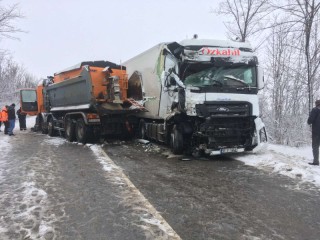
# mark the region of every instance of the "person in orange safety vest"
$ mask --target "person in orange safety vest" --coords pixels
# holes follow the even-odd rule
[[[8,107],[6,104],[6,106],[2,108],[1,113],[1,122],[3,122],[5,127],[4,129],[4,133],[7,134],[8,134],[9,123],[8,118]]]

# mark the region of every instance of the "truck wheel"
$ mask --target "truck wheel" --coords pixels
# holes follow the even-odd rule
[[[43,134],[48,134],[48,125],[45,123],[44,122],[42,118],[40,118],[40,122],[41,132]]]
[[[76,138],[75,133],[75,125],[72,120],[73,119],[68,118],[66,121],[65,128],[65,137],[69,142],[73,142]]]
[[[51,117],[48,122],[48,135],[52,137],[55,136],[55,133],[53,120]]]
[[[174,154],[182,154],[183,152],[183,136],[181,132],[177,129],[177,125],[174,125],[174,126],[171,133],[170,138],[170,143],[171,149]]]
[[[139,123],[138,136],[138,138],[142,139],[146,139],[147,138],[146,133],[146,125],[144,120],[142,118]]]
[[[75,132],[76,138],[78,142],[83,144],[87,143],[89,135],[89,127],[87,126],[82,118],[81,118],[77,120],[76,125]]]

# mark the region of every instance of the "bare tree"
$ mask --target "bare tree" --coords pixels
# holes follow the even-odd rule
[[[0,52],[0,103],[18,102],[18,91],[20,88],[31,87],[35,87],[37,81],[35,77],[26,72],[24,68],[13,61],[9,54],[3,49]],[[13,35],[23,31],[16,26],[16,21],[24,16],[20,13],[18,4],[11,5],[9,6],[5,6],[2,4],[2,0],[0,0],[0,41],[2,37],[3,38],[18,39]]]
[[[300,32],[300,38],[303,43],[304,54],[306,58],[305,60],[306,68],[307,81],[308,93],[308,107],[310,111],[313,105],[315,91],[314,87],[316,83],[316,76],[318,72],[319,68],[319,62],[320,58],[319,53],[320,42],[318,38],[319,16],[320,4],[319,0],[288,0],[286,5],[278,5],[278,8],[283,10],[292,16],[287,22],[291,22],[294,31]]]
[[[15,20],[22,18],[23,16],[20,12],[18,6],[18,4],[11,5],[6,7],[2,5],[1,0],[0,1],[0,36],[8,38],[15,38],[13,34],[18,32],[22,32],[22,30],[18,28],[14,25]]]
[[[267,55],[267,67],[268,71],[266,72],[270,79],[267,85],[271,100],[270,100],[272,108],[266,116],[271,116],[269,127],[269,131],[272,135],[275,142],[283,144],[286,138],[285,129],[287,115],[289,114],[290,108],[290,104],[287,103],[290,95],[290,79],[292,79],[295,73],[291,69],[295,61],[295,48],[291,44],[295,34],[288,32],[288,27],[284,24],[272,28],[272,31],[266,47],[267,49],[266,53]]]
[[[217,11],[218,14],[225,15],[232,18],[231,22],[224,23],[229,32],[228,34],[229,38],[234,39],[236,38],[243,42],[247,40],[251,36],[256,34],[266,27],[266,23],[262,22],[265,20],[266,16],[270,14],[271,10],[270,5],[270,0],[226,0],[221,2]]]
[[[0,103],[18,102],[19,95],[18,93],[19,89],[24,88],[35,88],[35,87],[39,81],[36,77],[30,74],[21,66],[14,62],[11,58],[2,56],[0,59]]]

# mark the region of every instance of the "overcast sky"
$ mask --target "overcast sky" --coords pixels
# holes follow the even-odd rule
[[[8,49],[16,62],[24,65],[27,71],[38,77],[45,77],[54,73],[83,61],[106,60],[117,63],[122,62],[161,42],[174,41],[180,41],[186,38],[190,38],[196,33],[201,38],[226,39],[225,34],[226,30],[220,18],[210,11],[218,6],[218,0],[124,0],[120,1],[100,0],[2,0],[1,4],[8,5],[19,2],[19,7],[25,18],[16,22],[16,26],[28,32],[15,35],[20,38],[19,42],[15,40],[2,39],[0,43],[2,49]]]

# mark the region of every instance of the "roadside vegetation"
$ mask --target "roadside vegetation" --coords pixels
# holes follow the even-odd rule
[[[320,0],[287,0],[283,1],[267,0],[223,0],[213,12],[226,17],[225,25],[227,30],[227,36],[231,39],[241,41],[249,41],[254,44],[260,56],[261,62],[265,70],[265,87],[261,94],[261,113],[268,130],[270,140],[278,144],[297,146],[304,145],[310,141],[310,128],[306,123],[309,112],[314,105],[315,100],[320,98],[320,71],[319,67],[320,61],[320,16],[319,12],[320,6]]]
[[[259,56],[260,61],[265,70],[265,87],[260,93],[261,99],[260,103],[262,117],[267,126],[270,141],[279,144],[294,146],[309,144],[310,140],[310,129],[306,122],[310,110],[313,106],[315,100],[320,98],[320,71],[319,67],[320,61],[320,0],[286,0],[282,1],[268,0],[223,0],[218,7],[212,10],[213,14],[218,14],[225,17],[226,37],[236,41],[250,41],[254,46]],[[18,89],[35,87],[39,79],[29,72],[21,65],[17,63],[7,50],[0,47],[0,101],[2,105],[12,102],[18,102]],[[0,41],[5,38],[16,39],[17,34],[26,31],[16,27],[18,21],[23,21],[24,16],[20,13],[19,4],[6,6],[0,1]]]
[[[9,51],[5,49],[0,49],[0,97],[1,109],[5,104],[18,103],[19,101],[19,95],[18,90],[22,88],[32,88],[36,86],[37,80],[35,76],[27,72],[27,70],[21,65],[15,62]],[[23,32],[24,31],[16,27],[16,22],[24,17],[20,12],[19,5],[17,4],[6,6],[3,5],[1,0],[0,1],[0,44],[2,39],[7,38],[14,40],[19,40],[16,36],[17,33]]]

